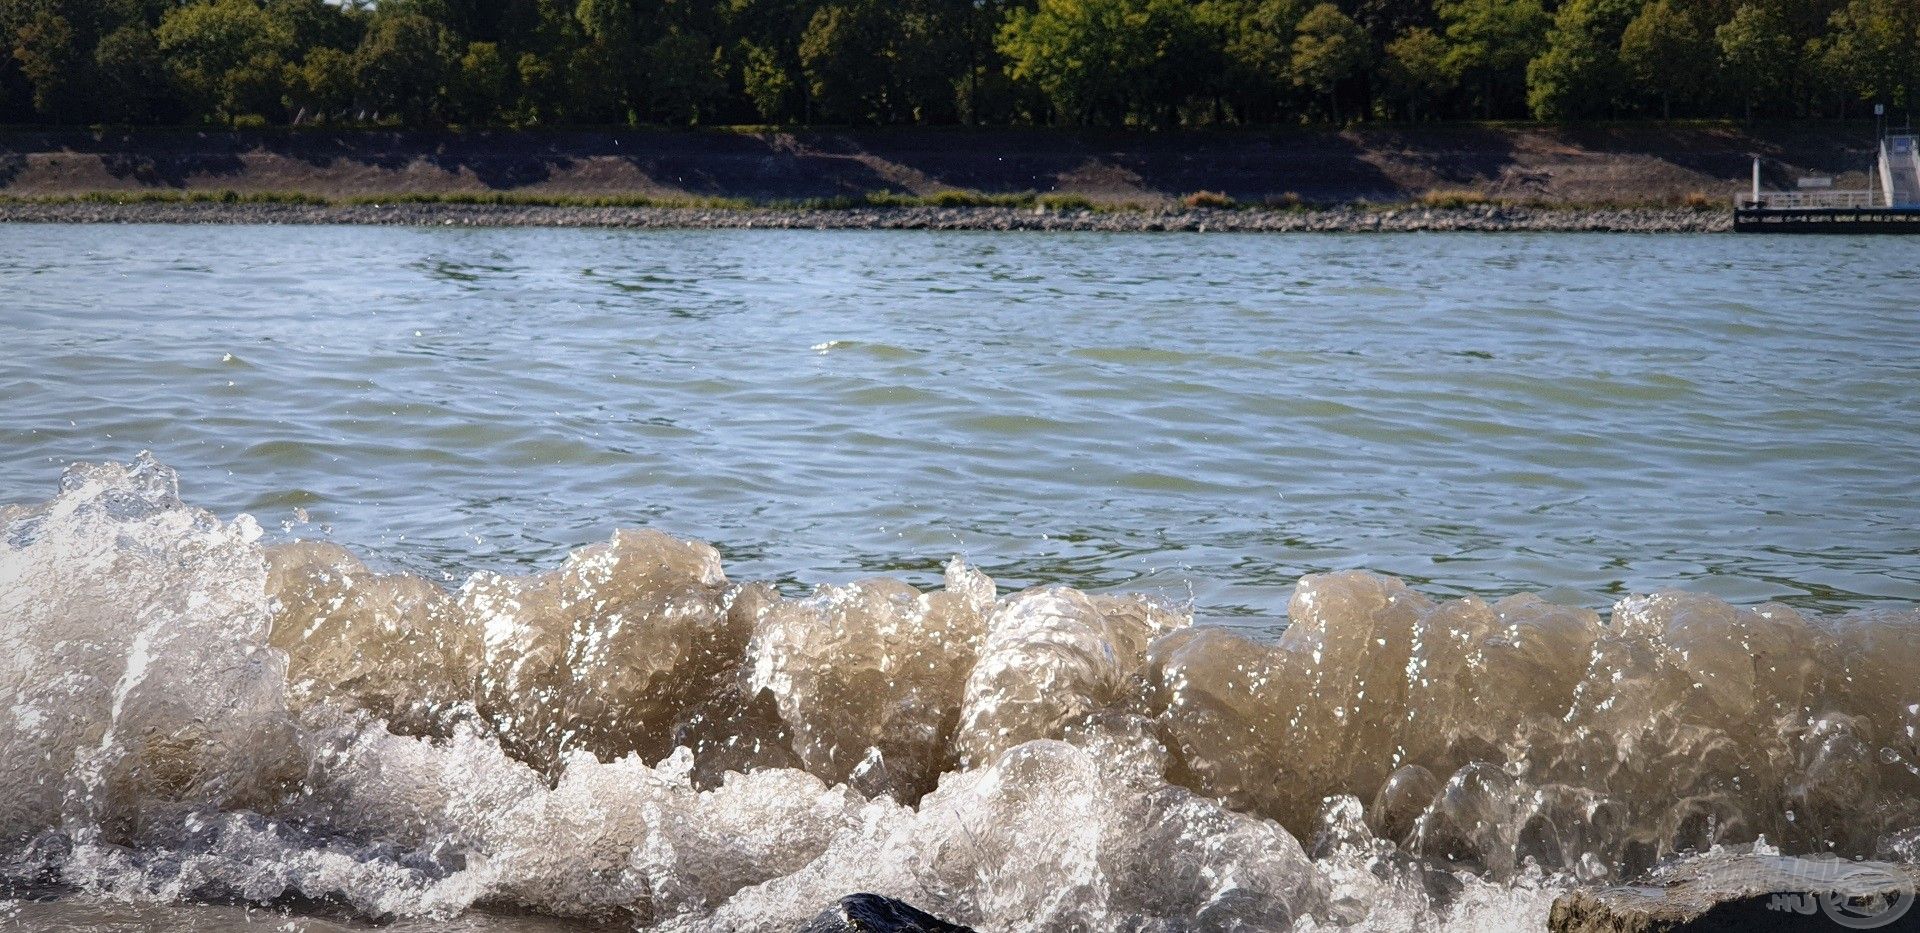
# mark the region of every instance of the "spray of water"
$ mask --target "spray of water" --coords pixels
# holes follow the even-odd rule
[[[1766,840],[1786,851],[1913,859],[1920,808],[1920,612],[1810,618],[1778,604],[1744,608],[1679,592],[1623,599],[1606,618],[1525,596],[1433,602],[1392,579],[1353,572],[1303,578],[1277,644],[1198,625],[1178,605],[1055,587],[1001,595],[988,577],[956,560],[935,591],[877,578],[787,599],[766,585],[729,581],[714,548],[652,531],[623,531],[534,576],[475,575],[453,591],[416,576],[377,572],[331,543],[263,544],[251,518],[223,522],[180,501],[173,472],[145,456],[132,464],[73,467],[49,502],[0,509],[0,787],[0,876],[135,901],[325,902],[366,918],[450,917],[481,904],[674,929],[789,929],[853,890],[893,895],[980,929],[1298,929],[1538,926],[1554,893],[1569,884],[1621,878],[1687,853]]]

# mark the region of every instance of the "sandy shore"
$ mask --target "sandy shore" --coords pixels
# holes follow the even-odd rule
[[[770,229],[1192,232],[1363,232],[1486,231],[1679,233],[1721,232],[1730,229],[1730,213],[1716,210],[1539,208],[1487,205],[1456,208],[1336,208],[1315,210],[1195,209],[1164,211],[1106,211],[992,207],[882,207],[827,210],[719,209],[635,207],[507,206],[422,203],[346,205],[180,203],[0,202],[0,223],[316,224],[501,227],[545,226],[663,229]]]

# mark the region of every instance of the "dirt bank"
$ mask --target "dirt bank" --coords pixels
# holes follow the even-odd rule
[[[1721,202],[1749,182],[1751,156],[1766,156],[1771,184],[1789,185],[1802,172],[1841,176],[1868,163],[1871,128],[1828,124],[1744,128],[1720,124],[1616,124],[1563,128],[1487,126],[1383,127],[1345,131],[1261,130],[1151,134],[992,129],[912,128],[852,130],[400,133],[390,132],[0,131],[0,195],[22,198],[139,191],[285,192],[344,198],[399,194],[507,193],[530,196],[628,195],[786,202],[890,192],[923,196],[956,189],[988,193],[1059,192],[1106,204],[1163,205],[1198,190],[1220,191],[1253,205],[1293,195],[1312,203],[1405,202],[1434,191],[1464,191],[1508,201],[1542,204],[1665,204],[1699,192]]]

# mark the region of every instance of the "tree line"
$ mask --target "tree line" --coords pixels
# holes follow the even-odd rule
[[[1656,117],[1847,117],[1877,102],[1904,114],[1920,94],[1920,0],[800,0],[0,0],[0,122],[18,124],[536,126],[641,124],[700,125],[759,123],[1188,126],[1389,120]]]

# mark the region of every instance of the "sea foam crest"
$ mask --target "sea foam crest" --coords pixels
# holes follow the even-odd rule
[[[1743,608],[1679,592],[1624,599],[1607,618],[1525,596],[1433,602],[1391,578],[1350,572],[1303,578],[1277,644],[1192,624],[1187,611],[1152,600],[1051,587],[1001,595],[988,577],[956,560],[929,592],[883,577],[786,598],[764,584],[729,581],[714,548],[651,531],[622,531],[542,574],[477,574],[452,592],[415,575],[380,572],[331,543],[262,544],[251,518],[224,522],[179,501],[172,472],[146,456],[129,465],[75,466],[48,503],[0,508],[0,785],[0,874],[135,899],[329,900],[370,918],[453,915],[481,903],[681,929],[788,929],[855,889],[891,894],[980,929],[1272,929],[1538,922],[1558,886],[1625,876],[1680,854],[1767,840],[1785,850],[1912,859],[1920,812],[1920,618],[1910,610],[1813,619],[1780,604]]]

